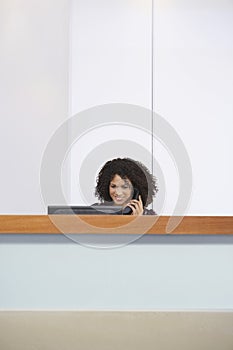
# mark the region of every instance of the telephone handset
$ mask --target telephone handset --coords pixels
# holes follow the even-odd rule
[[[132,209],[128,206],[127,206],[122,210],[122,214],[125,215],[131,215],[132,213]],[[139,196],[140,194],[138,189],[136,188],[134,188],[132,199],[134,199],[139,200]]]

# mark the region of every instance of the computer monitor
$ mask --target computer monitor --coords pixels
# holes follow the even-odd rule
[[[86,206],[72,206],[74,205],[68,206],[64,206],[54,205],[48,206],[48,215],[122,215],[122,207],[118,206],[104,205],[100,205],[96,204],[98,205]]]

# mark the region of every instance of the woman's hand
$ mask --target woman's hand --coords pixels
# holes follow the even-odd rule
[[[143,215],[143,205],[140,194],[139,196],[139,200],[133,199],[126,205],[129,206],[132,210],[132,214],[130,215]]]

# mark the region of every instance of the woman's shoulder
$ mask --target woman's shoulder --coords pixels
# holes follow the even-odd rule
[[[155,211],[152,209],[150,209],[144,208],[143,215],[157,215]]]

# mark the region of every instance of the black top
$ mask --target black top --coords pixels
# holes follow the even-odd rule
[[[143,215],[157,215],[155,211],[152,209],[150,209],[144,208]]]

